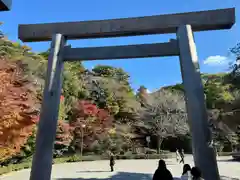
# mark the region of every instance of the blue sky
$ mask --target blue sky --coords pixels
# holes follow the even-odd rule
[[[11,40],[18,41],[17,31],[18,29],[18,24],[26,24],[50,22],[73,21],[94,20],[143,16],[183,12],[204,10],[233,7],[236,7],[236,18],[237,22],[231,30],[201,32],[195,33],[195,37],[201,70],[202,72],[213,73],[225,71],[228,69],[229,54],[228,50],[238,42],[240,42],[240,0],[169,0],[165,1],[155,0],[122,0],[118,1],[108,0],[70,0],[66,1],[62,0],[13,0],[13,9],[9,12],[0,12],[1,21],[5,23],[1,28]],[[137,89],[140,85],[144,85],[151,91],[163,86],[168,85],[175,84],[182,81],[181,77],[178,57],[166,57],[162,58],[135,59],[123,60],[116,60],[84,62],[85,67],[90,68],[98,64],[105,64],[122,68],[129,73],[131,77],[130,81],[134,89]],[[74,47],[108,46],[113,45],[139,44],[146,43],[166,42],[171,38],[176,38],[175,34],[157,35],[135,37],[113,38],[103,39],[68,41]],[[49,46],[48,42],[40,43],[27,43],[37,52],[46,50]]]

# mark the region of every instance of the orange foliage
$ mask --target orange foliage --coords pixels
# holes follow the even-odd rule
[[[25,144],[28,138],[31,134],[34,127],[37,121],[37,116],[38,112],[33,110],[32,108],[36,101],[32,92],[29,88],[30,82],[22,79],[22,71],[19,65],[20,64],[10,63],[4,60],[0,59],[0,162],[20,152],[21,147]]]

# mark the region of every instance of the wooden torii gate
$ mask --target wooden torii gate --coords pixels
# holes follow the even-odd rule
[[[0,0],[0,11],[7,11],[11,10],[12,0]]]
[[[82,61],[104,59],[120,59],[169,56],[179,56],[182,76],[185,92],[186,105],[193,143],[193,152],[195,165],[199,167],[202,171],[204,179],[209,180],[219,180],[219,174],[214,151],[211,145],[211,133],[208,124],[208,120],[204,97],[203,87],[201,79],[196,48],[193,35],[193,31],[201,31],[226,29],[230,29],[235,22],[235,8],[224,9],[194,12],[143,17],[120,19],[93,21],[34,24],[19,25],[19,38],[25,42],[48,41],[52,40],[49,58],[42,105],[36,141],[36,149],[32,163],[31,180],[50,180],[52,165],[52,154],[53,144],[55,139],[60,97],[62,84],[62,74],[64,61]],[[167,33],[176,33],[177,39],[164,43],[102,47],[78,48],[71,48],[71,46],[66,46],[66,40],[71,39],[104,38],[109,37],[131,36],[153,34],[165,34]]]

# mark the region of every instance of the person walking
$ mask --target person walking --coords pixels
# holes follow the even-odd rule
[[[162,179],[163,180],[173,180],[173,177],[170,171],[167,169],[166,164],[164,160],[159,160],[159,162],[158,167],[153,176],[153,179],[151,180],[158,180]]]
[[[191,166],[189,164],[185,164],[183,167],[183,172],[181,178],[181,180],[192,180],[191,170]]]
[[[184,149],[180,150],[179,154],[180,152],[180,155],[181,159],[179,163],[183,163],[184,165],[184,150],[182,150]]]
[[[115,163],[114,156],[112,154],[110,157],[110,164],[111,172],[115,171],[114,170],[114,167]]]
[[[176,161],[178,162],[180,160],[180,156],[179,151],[180,150],[176,149]]]

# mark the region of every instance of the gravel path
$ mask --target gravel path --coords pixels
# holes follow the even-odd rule
[[[158,160],[117,160],[116,163],[115,172],[109,172],[109,161],[104,161],[82,162],[76,163],[58,164],[53,166],[52,177],[53,180],[115,180],[151,180],[154,171],[158,164]],[[229,180],[240,180],[240,162],[232,162],[230,157],[218,157],[218,163],[219,169],[222,179]],[[17,172],[13,172],[4,176],[0,176],[0,180],[28,180],[30,170],[28,169]],[[166,160],[168,167],[174,176],[175,177],[179,177],[181,173],[182,169],[182,165],[177,164],[174,158]],[[186,156],[186,163],[193,165],[193,160],[191,156]]]

